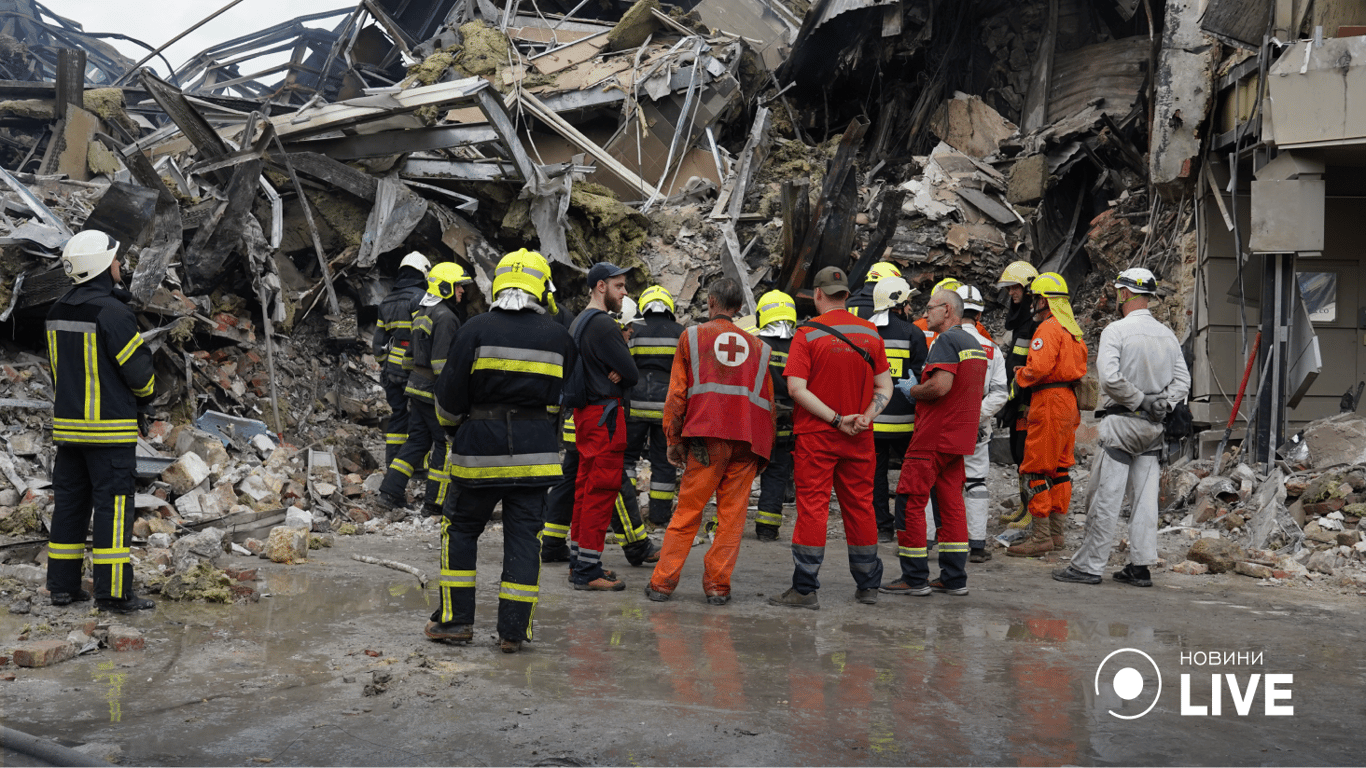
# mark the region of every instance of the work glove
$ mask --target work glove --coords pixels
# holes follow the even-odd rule
[[[916,400],[910,394],[911,387],[917,386],[919,382],[914,372],[909,372],[906,378],[896,383],[895,389],[903,395],[912,405]]]
[[[1168,400],[1164,397],[1160,395],[1145,395],[1139,409],[1139,411],[1147,415],[1149,420],[1155,423],[1162,423],[1170,411],[1171,406]]]

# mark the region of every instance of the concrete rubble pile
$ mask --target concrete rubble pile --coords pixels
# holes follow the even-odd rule
[[[1235,573],[1255,578],[1270,586],[1299,581],[1361,593],[1366,589],[1366,450],[1366,419],[1349,412],[1308,424],[1295,448],[1268,472],[1260,472],[1226,453],[1220,468],[1213,459],[1178,463],[1165,468],[1163,477],[1161,547],[1168,551],[1186,551],[1185,560],[1170,565],[1173,571],[1188,575]]]

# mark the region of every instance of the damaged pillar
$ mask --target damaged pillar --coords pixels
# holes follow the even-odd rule
[[[1197,0],[1168,0],[1162,43],[1157,65],[1155,96],[1150,142],[1149,174],[1152,185],[1166,199],[1177,199],[1189,191],[1197,178],[1195,165],[1201,150],[1201,131],[1207,120],[1214,86],[1214,70],[1219,46],[1201,30],[1200,21],[1205,5]]]

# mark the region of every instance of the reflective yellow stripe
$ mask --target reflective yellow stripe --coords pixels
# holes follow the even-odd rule
[[[441,586],[452,588],[474,588],[476,579],[476,570],[450,570],[442,569],[440,576]]]
[[[938,545],[940,553],[969,552],[969,544],[966,542],[941,542]]]
[[[478,358],[472,366],[471,372],[479,370],[494,370],[545,375],[557,378],[563,378],[563,366],[557,364],[519,360],[511,360],[499,358]]]
[[[1023,356],[1028,356],[1030,349],[1026,346],[1014,346],[1012,349],[1012,353],[1016,355]]]
[[[386,444],[393,445],[401,445],[406,442],[408,435],[405,433],[386,433]]]
[[[927,556],[928,549],[924,547],[919,548],[899,547],[898,554],[903,557],[922,558],[928,557]]]
[[[569,526],[565,526],[552,523],[544,523],[543,535],[555,538],[566,539],[569,531]]]
[[[54,428],[75,429],[98,431],[111,431],[137,428],[137,419],[92,420],[57,418],[53,418]]]
[[[452,477],[459,479],[506,479],[524,477],[558,477],[562,475],[562,470],[560,464],[529,465],[500,467],[465,467],[456,465],[452,466]]]
[[[155,377],[154,375],[149,377],[147,384],[140,388],[133,390],[133,394],[137,397],[148,397],[152,395],[154,390]]]
[[[988,360],[986,353],[980,349],[967,349],[959,352],[959,362],[963,362],[969,360]]]
[[[676,347],[652,346],[646,347],[633,347],[630,351],[632,355],[653,355],[672,356],[676,354]]]
[[[643,418],[662,419],[663,413],[659,410],[651,410],[631,408],[629,411],[629,415],[636,418]]]
[[[125,364],[139,347],[143,344],[143,339],[140,334],[135,332],[133,337],[118,354],[116,357],[117,362],[121,365]]]
[[[649,498],[659,500],[671,500],[675,497],[675,492],[665,491],[652,491],[649,492]]]
[[[96,334],[88,333],[83,335],[83,351],[85,367],[84,413],[87,420],[98,420],[100,416],[100,399],[98,373],[98,352],[96,342]]]
[[[57,335],[55,330],[47,330],[48,342],[48,348],[51,371],[54,381],[56,380],[57,374]]]
[[[501,583],[499,598],[504,599],[535,604],[538,600],[539,586],[519,584],[505,581]]]
[[[395,469],[401,472],[410,478],[414,471],[413,466],[407,462],[396,458],[390,463],[390,469]]]
[[[48,555],[49,559],[60,560],[79,560],[83,559],[86,547],[85,543],[67,544],[49,542],[48,547]]]
[[[875,433],[879,432],[886,433],[910,433],[914,431],[915,427],[915,423],[886,423],[874,422],[873,427]]]

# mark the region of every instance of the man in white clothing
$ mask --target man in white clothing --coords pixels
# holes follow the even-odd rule
[[[1121,319],[1110,324],[1101,335],[1097,356],[1104,417],[1099,428],[1099,452],[1088,489],[1087,520],[1083,542],[1067,567],[1053,572],[1054,580],[1097,585],[1107,564],[1127,487],[1132,505],[1129,528],[1130,562],[1112,577],[1119,582],[1142,587],[1153,586],[1148,566],[1158,562],[1157,547],[1159,460],[1164,441],[1164,419],[1173,407],[1185,399],[1192,383],[1176,334],[1155,319],[1148,310],[1149,297],[1157,292],[1156,278],[1147,269],[1133,268],[1121,272],[1115,283]]]
[[[963,298],[964,308],[962,328],[974,337],[982,347],[988,357],[988,368],[981,408],[980,424],[974,453],[965,458],[965,481],[964,492],[969,543],[969,563],[982,563],[991,559],[991,554],[986,545],[986,537],[990,500],[986,479],[990,466],[989,453],[992,420],[1008,399],[1008,386],[1004,355],[991,338],[982,334],[976,326],[985,306],[980,290],[973,286],[961,285],[955,291]]]

